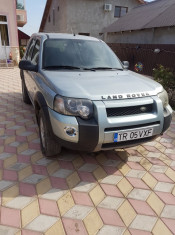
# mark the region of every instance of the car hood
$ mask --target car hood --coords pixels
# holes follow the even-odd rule
[[[128,97],[126,95],[130,94],[132,99],[132,94],[145,94],[148,96],[156,95],[163,90],[162,86],[158,83],[147,77],[128,70],[126,71],[84,71],[80,72],[76,71],[49,71],[43,70],[42,73],[47,79],[48,83],[48,86],[58,94],[62,96],[78,98],[85,98],[93,100],[101,100],[115,97],[118,98],[117,94],[121,97],[126,98]]]

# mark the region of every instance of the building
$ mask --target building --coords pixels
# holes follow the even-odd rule
[[[73,33],[82,35],[93,36],[100,38],[102,38],[101,33],[103,28],[112,23],[124,15],[133,8],[145,2],[142,0],[47,0],[45,9],[40,27],[40,32],[52,32],[69,33]]]
[[[22,47],[26,47],[28,42],[30,38],[30,36],[18,29],[18,34],[19,44],[20,48],[22,45]]]
[[[18,63],[19,61],[19,49],[18,32],[18,28],[16,27],[23,27],[27,22],[27,16],[25,8],[25,0],[0,0],[0,60],[6,60],[12,57],[12,59]]]
[[[175,0],[159,0],[137,7],[133,9],[126,15],[121,18],[117,21],[107,27],[102,31],[107,34],[107,39],[106,39],[108,43],[117,43],[150,44],[175,44],[175,13],[174,15],[175,9]]]

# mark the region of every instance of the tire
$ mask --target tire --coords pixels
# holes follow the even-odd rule
[[[41,149],[42,153],[47,157],[51,157],[55,156],[61,152],[61,145],[57,143],[54,139],[52,132],[50,129],[48,123],[47,125],[47,120],[42,109],[39,112],[39,119],[38,117],[39,123],[39,133],[40,137]]]
[[[22,92],[23,102],[27,104],[31,104],[31,103],[28,93],[24,80],[22,78]]]

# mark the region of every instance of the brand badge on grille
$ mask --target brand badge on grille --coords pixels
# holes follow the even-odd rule
[[[146,112],[147,111],[147,107],[143,106],[141,107],[140,108],[141,113],[142,112]]]

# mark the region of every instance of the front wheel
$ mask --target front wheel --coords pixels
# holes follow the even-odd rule
[[[53,135],[50,130],[50,129],[47,124],[47,121],[44,114],[43,110],[41,109],[39,112],[39,131],[41,146],[41,150],[43,154],[47,157],[55,156],[61,152],[61,148],[60,144],[59,144],[54,140]]]

